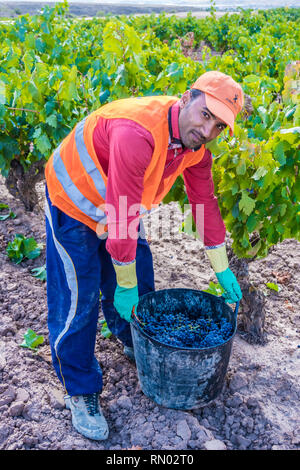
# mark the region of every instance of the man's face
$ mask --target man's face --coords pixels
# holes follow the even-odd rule
[[[198,147],[203,144],[205,144],[216,138],[225,128],[227,124],[212,114],[206,106],[205,93],[203,93],[192,100],[189,99],[191,94],[187,94],[185,99],[183,96],[184,107],[180,109],[179,118],[179,131],[181,140],[184,146],[191,149]]]

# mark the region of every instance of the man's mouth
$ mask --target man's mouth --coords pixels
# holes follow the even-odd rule
[[[199,133],[195,130],[193,130],[191,131],[193,138],[193,140],[198,143],[203,143],[201,144],[205,143],[205,138]]]

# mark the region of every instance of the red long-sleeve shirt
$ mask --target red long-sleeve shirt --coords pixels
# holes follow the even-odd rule
[[[154,140],[150,132],[135,122],[125,119],[108,119],[100,118],[94,131],[93,142],[97,156],[104,171],[108,176],[106,194],[106,205],[115,209],[107,213],[108,227],[108,233],[114,233],[113,238],[107,237],[106,248],[114,260],[121,262],[129,262],[135,259],[136,253],[136,240],[126,234],[130,226],[130,233],[136,233],[139,221],[139,207],[142,199],[144,175],[153,155],[154,145]],[[212,176],[212,156],[210,151],[206,150],[204,157],[199,163],[184,170],[183,175],[186,191],[195,218],[196,204],[204,204],[204,227],[199,227],[199,233],[203,233],[205,246],[215,246],[223,243],[225,239],[225,226],[220,213],[217,199],[214,195],[214,186]],[[192,150],[182,148],[178,125],[179,103],[174,103],[171,108],[169,124],[170,139],[162,181],[176,170],[186,152],[190,152]],[[125,213],[119,210],[119,196],[126,196],[127,208],[132,208]]]

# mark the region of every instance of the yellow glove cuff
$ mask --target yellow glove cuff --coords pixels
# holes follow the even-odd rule
[[[206,249],[206,253],[210,261],[212,267],[216,274],[226,270],[229,266],[228,259],[226,251],[226,247],[227,246],[223,245],[216,248]]]
[[[131,288],[136,287],[137,283],[136,268],[136,261],[133,262],[129,264],[119,265],[113,263],[114,268],[116,273],[117,283],[120,287]]]

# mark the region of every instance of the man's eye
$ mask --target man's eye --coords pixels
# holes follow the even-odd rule
[[[203,113],[204,117],[205,117],[209,118],[209,114],[207,112],[203,111]]]

